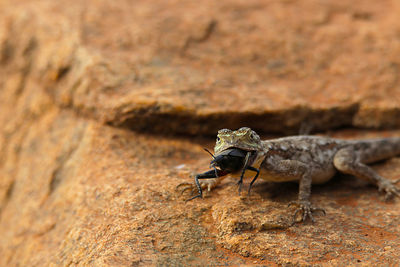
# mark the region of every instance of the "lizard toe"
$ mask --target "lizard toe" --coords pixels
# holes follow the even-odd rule
[[[400,189],[395,186],[396,183],[400,181],[396,180],[394,181],[386,181],[379,184],[379,190],[380,192],[384,191],[386,193],[385,195],[385,199],[386,201],[391,199],[394,197],[399,197],[400,199]]]
[[[396,185],[396,184],[400,182],[400,178],[398,179],[397,179],[393,181],[392,180],[392,184]]]
[[[185,182],[186,183],[182,183],[176,186],[175,190],[178,191],[180,191],[181,194],[184,194],[186,191],[191,190],[194,192],[195,188],[195,185],[194,184]]]
[[[303,222],[307,220],[307,218],[309,218],[314,224],[315,220],[312,214],[319,211],[326,215],[326,213],[324,209],[311,206],[311,203],[308,201],[291,201],[288,206],[294,205],[298,206],[293,216],[293,222]],[[301,219],[297,220],[298,213],[299,214],[301,214]]]
[[[400,199],[400,190],[396,188],[392,188],[388,190],[386,190],[385,201],[387,201],[393,199],[395,197],[399,197]]]
[[[302,221],[306,221],[308,216],[309,219],[310,217],[310,219],[314,224],[315,220],[312,215],[312,212],[310,208],[307,208],[303,210],[303,214]]]

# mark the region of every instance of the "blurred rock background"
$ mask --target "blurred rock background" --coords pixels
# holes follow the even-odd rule
[[[2,0],[0,4],[0,232],[0,266],[47,266],[51,265],[130,266],[158,265],[163,266],[263,264],[394,265],[400,264],[400,200],[385,204],[374,187],[362,184],[352,177],[339,177],[334,181],[314,188],[313,201],[326,209],[328,215],[317,217],[317,223],[284,227],[294,211],[286,203],[296,198],[297,186],[292,184],[274,185],[258,182],[252,197],[238,196],[234,178],[227,179],[204,199],[185,204],[186,196],[175,189],[180,182],[192,182],[191,175],[207,169],[210,158],[201,147],[212,148],[216,131],[221,128],[252,127],[266,137],[297,133],[304,124],[311,126],[314,132],[341,138],[363,138],[400,135],[400,2],[395,0],[335,1],[331,0],[233,1],[178,1],[174,0],[132,1],[54,1]],[[391,179],[400,178],[400,157],[375,166],[381,174]]]

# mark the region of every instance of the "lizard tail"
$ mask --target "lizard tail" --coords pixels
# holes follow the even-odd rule
[[[364,163],[371,163],[383,160],[400,155],[400,137],[395,137],[391,138],[373,139],[358,141],[354,146],[356,151],[360,151],[360,160]]]

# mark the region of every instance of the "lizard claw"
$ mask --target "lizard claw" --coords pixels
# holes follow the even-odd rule
[[[185,182],[176,186],[176,191],[181,191],[179,192],[183,195],[185,192],[190,190],[192,195],[197,191],[196,189],[196,185],[192,183],[189,183]],[[200,181],[200,185],[203,190],[211,191],[218,183],[218,180],[216,179],[208,179],[210,180]]]
[[[386,180],[378,184],[379,188],[379,191],[382,192],[382,191],[386,192],[385,199],[386,201],[393,198],[393,196],[396,196],[400,198],[400,189],[394,185],[400,181],[400,179],[397,180],[393,181]]]
[[[397,179],[393,181],[392,182],[393,185],[395,185],[400,182],[400,178],[398,179]]]
[[[196,189],[195,187],[196,186],[191,183],[182,183],[176,186],[176,188],[177,192],[178,190],[182,191],[179,193],[184,194],[185,191],[191,190],[191,195],[193,195]],[[192,197],[184,201],[187,202],[197,198],[203,198],[202,194],[199,194]],[[185,187],[181,190],[180,189],[181,187]]]
[[[186,191],[191,190],[190,195],[193,195],[195,193],[196,189],[195,185],[191,183],[188,183],[184,182],[186,183],[182,183],[176,186],[176,191],[180,191],[181,195],[183,195]],[[202,193],[197,195],[196,195],[184,201],[187,202],[197,198],[203,198]],[[182,187],[183,187],[183,189],[179,189]]]
[[[182,183],[176,186],[175,190],[178,191],[183,195],[186,191],[191,190],[192,190],[193,193],[195,189],[195,188],[193,184],[191,183],[184,182],[186,183]]]
[[[326,215],[325,209],[313,207],[309,201],[293,201],[289,203],[288,206],[294,205],[298,206],[293,216],[293,223],[297,222],[296,218],[299,213],[303,215],[302,216],[299,222],[303,222],[307,220],[307,216],[314,224],[315,220],[312,214],[313,212],[317,212],[319,211]]]

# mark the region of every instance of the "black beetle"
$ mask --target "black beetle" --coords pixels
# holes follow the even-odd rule
[[[224,151],[215,157],[212,153],[205,149],[214,159],[210,162],[210,166],[214,169],[195,175],[195,182],[198,189],[199,194],[187,200],[188,201],[192,200],[196,198],[202,198],[202,189],[200,184],[199,179],[206,179],[217,178],[228,174],[237,172],[242,170],[240,178],[238,182],[239,188],[239,194],[240,194],[243,181],[243,177],[246,170],[251,170],[257,172],[257,173],[251,182],[249,188],[249,195],[252,184],[255,182],[259,174],[259,170],[251,166],[248,166],[249,160],[253,153],[241,149],[235,148],[231,148]]]

